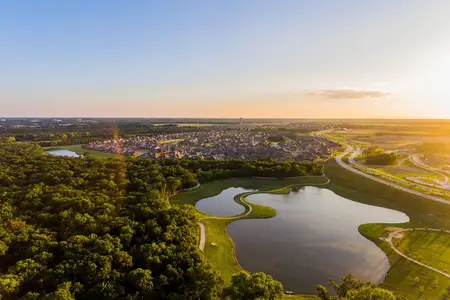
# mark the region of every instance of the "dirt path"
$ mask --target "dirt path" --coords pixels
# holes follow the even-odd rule
[[[449,278],[450,278],[450,274],[444,272],[413,259],[404,254],[395,247],[392,241],[393,238],[397,235],[402,233],[403,232],[416,230],[415,231],[421,230],[419,231],[428,231],[443,232],[450,233],[450,231],[446,230],[442,231],[438,229],[414,228],[416,229],[401,229],[394,231],[392,231],[386,239],[381,239],[389,243],[393,250],[399,255],[410,261],[415,263],[421,266],[438,273]]]
[[[203,250],[205,246],[206,238],[205,232],[205,228],[204,224],[200,222],[199,224],[200,226],[200,241],[199,246],[200,250],[204,251]]]
[[[203,252],[206,242],[206,229],[205,225],[200,221],[207,219],[230,219],[228,220],[244,218],[249,215],[252,211],[252,207],[249,202],[244,201],[244,198],[249,196],[253,194],[264,193],[271,193],[288,188],[299,185],[304,186],[308,185],[319,186],[327,185],[331,180],[325,176],[306,176],[309,177],[321,177],[327,180],[323,183],[294,184],[278,189],[273,190],[269,191],[256,191],[244,193],[240,196],[240,203],[247,208],[245,213],[240,215],[227,217],[221,217],[213,216],[201,218],[199,223],[200,229],[200,238],[199,249]]]

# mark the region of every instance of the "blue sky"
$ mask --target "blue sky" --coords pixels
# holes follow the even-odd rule
[[[150,117],[374,117],[450,117],[450,1],[444,0],[370,0],[364,1],[304,0],[133,1],[5,1],[0,2],[0,116],[125,116]]]

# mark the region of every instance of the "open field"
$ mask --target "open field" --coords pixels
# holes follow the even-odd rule
[[[338,194],[351,200],[373,205],[394,209],[406,213],[410,218],[410,222],[394,226],[399,227],[407,227],[450,228],[450,221],[447,217],[450,213],[450,206],[435,202],[397,190],[345,170],[330,162],[326,167],[326,174],[332,180],[327,187]],[[439,299],[445,292],[450,283],[449,279],[434,272],[410,262],[394,253],[387,242],[381,241],[380,237],[385,236],[385,228],[389,224],[368,224],[360,226],[360,233],[376,244],[387,254],[391,267],[382,286],[411,299],[419,299],[418,287],[414,288],[414,278],[419,277],[424,288],[424,295],[430,299]],[[439,283],[437,289],[433,286],[437,276]]]
[[[450,271],[450,234],[429,231],[412,231],[404,233],[404,238],[396,242],[397,248],[404,253],[408,253],[408,256],[437,269],[446,272]]]
[[[391,188],[343,169],[334,162],[329,162],[326,166],[325,171],[331,182],[322,188],[329,189],[341,196],[357,202],[394,209],[406,213],[410,218],[411,222],[395,226],[400,227],[411,227],[450,228],[450,219],[446,217],[450,214],[450,206],[438,203]],[[415,278],[419,277],[425,289],[424,295],[430,299],[436,299],[445,293],[445,289],[450,285],[450,281],[446,278],[424,268],[409,262],[395,254],[387,243],[383,242],[379,238],[384,235],[384,228],[389,225],[368,224],[360,226],[360,232],[386,252],[391,263],[391,267],[382,286],[412,299],[418,299],[417,291],[412,286]],[[240,269],[232,256],[234,245],[224,229],[231,220],[208,219],[206,224],[207,244],[205,248],[205,256],[220,269],[224,276],[229,278],[235,271]],[[246,179],[230,179],[214,183],[206,184],[193,192],[181,193],[174,198],[171,203],[195,205],[195,202],[203,198],[219,194],[224,189],[234,186],[240,186],[249,188],[270,189],[279,188],[288,184],[285,182],[295,183],[296,179],[282,181],[274,180]],[[432,287],[437,275],[439,282],[438,288]],[[210,246],[211,241],[221,246]],[[208,227],[212,228],[208,233]]]
[[[359,226],[360,233],[375,243],[385,252],[388,257],[391,267],[384,281],[381,285],[382,287],[404,296],[410,299],[441,299],[442,295],[446,294],[446,290],[450,285],[450,279],[442,275],[411,262],[396,254],[386,241],[382,241],[378,238],[387,234],[385,232],[386,224],[367,224]],[[422,285],[424,289],[423,295],[421,297],[419,289]],[[416,278],[419,278],[419,283],[416,283]],[[425,234],[429,234],[427,231]]]
[[[109,153],[107,152],[99,151],[88,149],[83,148],[82,145],[68,145],[64,146],[59,146],[47,147],[43,149],[46,150],[51,150],[64,149],[72,151],[80,155],[81,155],[94,158],[121,158],[122,156],[118,154]]]

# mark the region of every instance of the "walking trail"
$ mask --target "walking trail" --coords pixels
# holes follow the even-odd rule
[[[410,231],[430,231],[441,232],[450,233],[450,231],[448,230],[432,229],[420,228],[410,229],[399,229],[391,232],[387,238],[379,238],[384,241],[388,242],[391,247],[397,254],[410,261],[428,269],[438,273],[449,278],[450,278],[450,274],[444,272],[432,267],[418,261],[414,259],[409,257],[397,249],[394,245],[392,239],[397,236],[403,232]]]
[[[201,218],[199,223],[200,227],[200,236],[199,249],[203,252],[206,242],[206,229],[205,225],[200,221],[208,219],[230,219],[228,220],[245,218],[247,216],[252,213],[252,207],[249,202],[245,201],[244,199],[249,196],[253,194],[264,193],[275,193],[286,188],[291,188],[295,186],[304,186],[309,185],[320,186],[327,185],[331,180],[324,175],[320,176],[306,176],[301,178],[316,177],[321,177],[327,180],[323,183],[306,183],[292,184],[282,188],[268,191],[257,191],[249,192],[241,194],[238,202],[246,207],[246,212],[237,216],[223,217],[212,216]]]

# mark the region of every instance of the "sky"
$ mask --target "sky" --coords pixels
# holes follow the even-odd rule
[[[0,0],[0,117],[167,117],[356,118],[450,118],[450,1],[446,0],[217,0],[138,0],[50,1]]]

